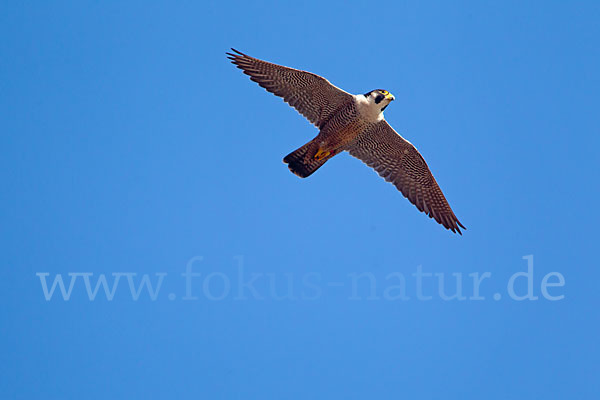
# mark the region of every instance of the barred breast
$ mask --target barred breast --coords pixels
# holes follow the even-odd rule
[[[346,149],[366,127],[368,124],[360,117],[355,101],[349,101],[340,108],[337,112],[333,113],[332,117],[321,126],[321,130],[318,137],[324,147],[338,152]]]

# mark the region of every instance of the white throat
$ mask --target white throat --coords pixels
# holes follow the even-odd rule
[[[368,122],[372,123],[381,121],[384,117],[383,113],[381,110],[383,104],[377,104],[372,101],[368,99],[363,95],[354,95],[355,103],[356,101],[357,108],[361,117]]]

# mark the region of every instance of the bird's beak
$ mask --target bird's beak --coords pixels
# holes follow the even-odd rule
[[[386,99],[390,101],[396,100],[395,99],[395,97],[391,94],[389,94],[385,96]]]

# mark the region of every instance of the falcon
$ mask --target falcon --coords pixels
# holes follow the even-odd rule
[[[312,140],[289,154],[283,159],[292,173],[302,178],[308,177],[338,153],[346,151],[372,168],[387,181],[392,183],[405,197],[421,211],[452,232],[462,234],[460,228],[466,229],[458,220],[429,169],[424,159],[414,146],[395,131],[384,118],[383,112],[394,98],[387,90],[378,89],[359,95],[353,95],[331,84],[327,79],[312,73],[275,64],[251,57],[232,48],[233,53],[226,53],[231,61],[255,82],[268,91],[280,97],[320,129],[318,135]]]

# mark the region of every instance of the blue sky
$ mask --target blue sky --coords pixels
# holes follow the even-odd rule
[[[193,398],[198,399],[279,398],[537,399],[596,398],[599,394],[597,227],[599,118],[600,6],[595,2],[396,2],[358,5],[348,2],[75,2],[4,2],[0,7],[0,176],[1,297],[0,391],[9,399]],[[280,159],[315,136],[318,131],[279,99],[260,88],[229,63],[224,54],[231,46],[265,60],[316,72],[353,94],[384,87],[397,97],[385,113],[390,124],[421,151],[466,231],[463,236],[453,235],[416,210],[396,189],[348,154],[337,156],[306,181],[291,174]],[[92,301],[85,287],[86,278],[92,290],[102,275],[115,292],[110,300],[101,287]],[[70,296],[46,292],[58,276],[73,287]],[[453,292],[459,276],[464,300],[446,300],[439,292],[442,277],[446,295]],[[136,300],[134,295],[146,274],[155,296],[142,287]],[[536,300],[514,300],[527,293],[529,281]],[[475,297],[473,278],[486,275]]]

